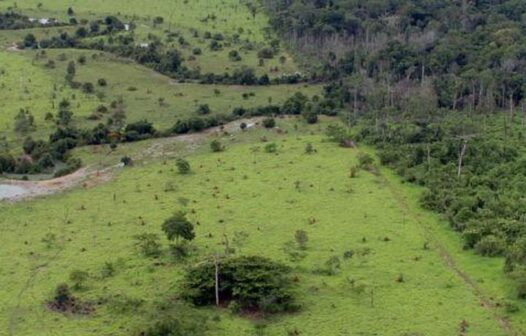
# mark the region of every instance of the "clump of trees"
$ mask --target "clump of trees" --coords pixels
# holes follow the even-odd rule
[[[290,269],[286,266],[266,258],[257,256],[244,256],[240,257],[231,257],[221,260],[218,265],[217,260],[206,260],[190,268],[184,280],[181,290],[183,297],[198,306],[221,304],[236,305],[239,312],[246,311],[259,311],[265,313],[275,313],[296,311],[300,308],[295,299],[294,290],[294,283],[290,275]]]
[[[14,30],[34,28],[45,27],[50,27],[63,26],[67,24],[60,22],[54,18],[50,18],[44,21],[40,20],[32,19],[27,16],[12,11],[8,11],[0,14],[0,30]]]

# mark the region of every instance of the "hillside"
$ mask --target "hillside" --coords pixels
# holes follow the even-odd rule
[[[0,335],[52,335],[203,336],[250,335],[513,336],[526,335],[526,184],[526,161],[523,57],[526,7],[520,1],[320,0],[260,0],[43,1],[24,0],[14,3],[0,0],[0,265]]]

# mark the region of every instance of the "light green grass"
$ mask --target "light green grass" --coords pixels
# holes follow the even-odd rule
[[[45,2],[29,0],[17,1],[16,10],[34,18],[53,17],[68,23],[69,18],[66,13],[69,7],[74,8],[76,19],[100,19],[108,15],[117,15],[125,22],[132,22],[136,24],[135,38],[137,42],[148,42],[147,37],[149,33],[155,35],[165,41],[166,31],[174,32],[185,38],[189,45],[182,47],[175,41],[170,45],[180,50],[187,59],[195,48],[202,48],[203,54],[185,64],[191,68],[198,68],[204,73],[210,72],[222,74],[244,66],[251,66],[260,74],[267,73],[273,77],[279,75],[299,71],[296,64],[283,47],[273,59],[265,60],[265,66],[259,67],[257,53],[262,48],[269,46],[271,40],[277,37],[269,28],[268,18],[260,7],[254,18],[244,1],[234,0],[213,1],[203,0],[186,1],[182,0],[169,1],[163,0],[155,0],[146,2],[138,0],[126,1],[105,1],[101,0],[89,1],[57,1]],[[220,42],[226,46],[220,51],[213,51],[209,49],[210,40],[202,39],[205,32],[224,34],[225,40]],[[10,32],[0,32],[0,43],[10,44],[23,38],[25,31],[14,31]],[[39,37],[43,37],[59,30],[74,30],[74,28],[45,28],[28,30]],[[232,49],[240,51],[243,60],[237,62],[231,61],[227,55]],[[0,1],[0,11],[9,9],[14,4]],[[153,20],[157,16],[162,16],[165,22],[154,27]],[[253,47],[249,50],[241,51],[245,43],[250,42]],[[239,34],[239,42],[235,43],[232,39],[235,34]],[[278,60],[282,55],[288,60],[283,64]],[[194,37],[193,32],[197,30],[199,37]],[[36,8],[39,3],[43,4],[41,8]]]
[[[197,108],[200,104],[209,104],[213,114],[230,114],[235,107],[243,107],[247,108],[282,103],[293,94],[300,91],[309,96],[321,94],[321,85],[242,86],[181,84],[133,62],[95,51],[61,50],[47,50],[46,57],[35,58],[36,52],[14,52],[0,51],[0,70],[5,71],[0,76],[0,101],[4,102],[0,108],[0,135],[6,136],[13,144],[14,149],[19,147],[26,136],[45,139],[55,128],[53,121],[45,121],[45,115],[49,112],[56,114],[59,102],[64,98],[70,100],[74,114],[74,125],[83,128],[91,128],[106,120],[87,120],[100,104],[108,106],[113,101],[122,98],[125,104],[127,123],[146,119],[152,122],[159,130],[165,130],[174,125],[177,119],[195,116]],[[80,90],[72,90],[64,79],[69,61],[76,61],[82,54],[87,57],[86,65],[77,64],[77,73],[75,80],[81,82],[92,82],[96,88],[96,93],[87,95]],[[36,131],[25,134],[15,134],[14,129],[14,119],[20,108],[28,108],[35,117]],[[109,82],[107,87],[96,86],[98,78],[104,78]],[[45,66],[48,60],[55,60],[56,69],[50,69]],[[58,54],[66,54],[66,60],[59,61]],[[246,99],[241,96],[245,94],[255,94]],[[165,103],[161,106],[158,101],[162,96]]]
[[[189,261],[191,263],[223,249],[221,244],[223,233],[233,238],[236,232],[243,232],[249,235],[242,245],[234,245],[237,254],[266,256],[289,264],[299,279],[298,297],[304,308],[300,313],[274,317],[262,331],[262,335],[284,335],[295,328],[305,335],[456,335],[463,319],[469,323],[467,335],[505,335],[487,309],[483,308],[470,287],[445,264],[433,242],[428,250],[423,249],[428,234],[421,222],[435,228],[436,239],[441,242],[450,236],[437,218],[414,208],[415,190],[405,187],[389,174],[379,177],[362,171],[357,178],[349,179],[349,168],[356,163],[357,150],[339,148],[318,135],[321,126],[302,126],[295,132],[292,122],[278,121],[287,134],[280,135],[273,131],[253,130],[223,140],[227,145],[226,152],[211,154],[207,149],[208,140],[191,155],[186,155],[193,168],[192,175],[180,176],[175,172],[173,160],[143,164],[121,171],[112,182],[87,190],[78,189],[64,194],[13,205],[2,205],[0,224],[3,238],[0,281],[3,285],[0,306],[0,324],[5,331],[10,325],[17,335],[129,335],[149,322],[147,311],[151,310],[154,302],[176,296],[178,281],[184,273],[184,265],[175,263],[167,256],[162,258],[163,266],[154,266],[154,261],[140,257],[134,252],[132,236],[142,232],[160,233],[161,222],[175,210],[188,209],[192,222],[199,222],[195,244],[197,251]],[[67,317],[47,311],[43,305],[57,283],[68,281],[68,274],[74,269],[84,269],[92,275],[87,290],[75,293],[84,300],[94,300],[118,293],[147,301],[139,313],[119,314],[110,312],[106,305],[97,306],[96,314],[89,317]],[[458,249],[458,239],[446,244],[461,266],[468,265],[467,271],[488,279],[500,294],[506,286],[496,274],[502,271],[492,260],[474,257]],[[211,335],[256,335],[254,321],[230,315],[227,311],[203,310],[211,316],[219,314],[220,322],[212,322]],[[298,229],[307,230],[309,237],[307,257],[299,263],[290,262],[282,248]],[[316,275],[312,272],[333,255],[342,259],[342,270],[335,276]],[[117,275],[105,280],[95,279],[105,261],[117,262]],[[256,140],[263,135],[278,144],[278,154],[267,154],[261,149],[265,144]],[[41,241],[46,232],[59,236],[60,248],[47,249]],[[348,250],[358,252],[370,249],[369,255],[343,260],[341,255]],[[303,154],[306,142],[313,143],[318,153],[311,155]],[[184,154],[197,144],[184,148],[176,144],[172,156]],[[350,278],[365,289],[361,294],[349,283]],[[173,192],[164,192],[167,182],[177,187]],[[407,198],[408,206],[401,206],[400,197]],[[513,319],[524,320],[522,311]],[[403,273],[404,283],[395,281]],[[308,224],[311,217],[316,218],[316,224]]]

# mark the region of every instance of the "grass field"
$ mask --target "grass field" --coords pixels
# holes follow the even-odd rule
[[[156,302],[176,296],[179,279],[184,273],[185,263],[177,262],[165,254],[159,261],[138,256],[133,247],[133,235],[144,232],[159,233],[162,221],[176,210],[187,209],[196,226],[195,250],[186,264],[192,264],[222,249],[222,235],[228,234],[238,255],[263,255],[289,264],[299,279],[298,297],[304,308],[298,313],[264,320],[236,317],[226,310],[200,309],[211,318],[209,335],[283,335],[297,330],[302,335],[457,335],[463,320],[469,324],[465,335],[512,335],[500,327],[494,314],[505,315],[504,311],[481,306],[481,295],[491,296],[496,303],[512,296],[501,272],[501,260],[476,257],[460,249],[461,244],[436,217],[418,209],[415,199],[419,191],[403,185],[387,171],[377,176],[362,170],[356,178],[349,178],[349,168],[357,162],[357,150],[340,148],[326,141],[319,132],[323,125],[306,126],[299,122],[278,121],[285,134],[259,129],[224,138],[227,150],[221,153],[209,153],[208,140],[185,145],[174,141],[172,157],[184,154],[192,165],[192,175],[184,176],[176,174],[173,159],[144,163],[120,172],[112,182],[89,189],[78,189],[64,194],[13,205],[1,205],[0,227],[3,238],[0,280],[3,285],[0,308],[0,329],[12,335],[130,335],[147,325],[155,315]],[[93,315],[85,317],[64,316],[47,310],[44,305],[57,283],[68,282],[69,273],[76,269],[88,271],[90,275],[86,289],[74,293],[84,300],[101,303]],[[298,229],[307,230],[309,237],[307,256],[299,262],[292,262],[282,249]],[[115,313],[113,301],[120,297],[138,299],[145,302],[135,310]],[[341,259],[341,269],[333,277],[315,273],[333,255]],[[444,246],[451,259],[483,288],[478,294],[444,258]],[[259,139],[262,135],[279,145],[277,154],[265,153]],[[113,262],[117,270],[113,277],[101,279],[100,272],[105,262]],[[524,326],[525,320],[521,312],[510,315],[516,329]],[[41,240],[49,233],[57,235],[56,245],[48,248]],[[304,153],[305,143],[312,143],[318,152],[309,156]],[[341,255],[350,250],[354,251],[353,258],[345,259]],[[167,185],[173,186],[173,191],[165,191]]]
[[[271,43],[276,37],[268,27],[268,18],[254,1],[256,11],[254,16],[244,1],[234,0],[225,0],[218,2],[203,0],[188,1],[182,0],[171,1],[157,0],[146,2],[138,0],[128,1],[124,4],[118,1],[56,1],[44,3],[40,1],[29,0],[17,2],[16,10],[31,17],[53,17],[68,23],[67,9],[71,6],[77,19],[99,19],[109,15],[117,15],[125,22],[133,22],[137,27],[134,33],[137,42],[148,42],[148,35],[152,34],[164,40],[167,32],[172,32],[185,39],[186,43],[182,47],[177,41],[170,44],[175,48],[179,49],[187,59],[195,48],[199,48],[203,51],[202,55],[196,56],[196,60],[185,62],[188,67],[200,69],[204,73],[210,72],[222,74],[243,66],[251,66],[260,74],[267,73],[272,76],[299,71],[298,67],[288,53],[282,47],[279,53],[272,58],[265,61],[263,66],[259,66],[257,52]],[[210,40],[204,38],[205,32],[222,34],[224,38],[222,51],[211,51],[209,47]],[[9,44],[20,41],[25,36],[21,30],[7,33],[0,31],[0,43]],[[69,31],[73,28],[47,28],[28,31],[40,36],[51,35],[48,30],[54,32],[58,30]],[[231,61],[228,56],[230,50],[238,50],[241,56],[241,61]],[[13,7],[13,3],[0,1],[0,11]],[[153,24],[153,19],[160,15],[165,21],[161,24]],[[279,61],[283,55],[285,62]]]
[[[100,104],[108,106],[113,100],[124,99],[127,123],[146,119],[151,122],[159,129],[164,130],[172,126],[178,118],[185,118],[195,115],[199,104],[209,104],[212,114],[230,114],[235,107],[243,107],[247,108],[271,104],[279,104],[296,92],[300,91],[309,96],[321,94],[321,86],[315,85],[243,86],[180,84],[149,69],[111,55],[92,51],[67,50],[48,50],[45,57],[35,58],[35,52],[16,52],[0,51],[0,100],[4,102],[0,109],[0,133],[19,145],[28,134],[35,138],[45,138],[55,127],[53,121],[45,121],[45,115],[49,112],[56,114],[59,102],[63,99],[71,100],[75,126],[86,128],[91,128],[104,120],[87,120]],[[64,78],[68,61],[75,61],[82,55],[87,56],[86,65],[77,65],[77,81],[94,83],[97,91],[92,94],[85,94],[78,90],[71,89]],[[14,119],[20,108],[28,108],[35,118],[36,131],[26,134],[17,134],[14,130]],[[95,84],[100,77],[108,80],[108,86],[100,87]],[[44,65],[50,60],[55,60],[56,67],[52,70]],[[161,96],[164,100],[163,104],[158,103]],[[65,55],[60,61],[58,55]]]
[[[302,118],[279,118],[277,129],[267,130],[258,124],[245,131],[236,130],[147,140],[139,142],[74,148],[71,155],[80,158],[89,172],[116,166],[124,155],[134,159],[133,167],[113,168],[109,181],[93,185],[89,183],[61,193],[16,203],[0,202],[0,336],[34,336],[137,335],[164,315],[205,317],[209,336],[251,335],[266,336],[515,336],[526,335],[526,303],[516,300],[515,283],[502,272],[502,258],[483,258],[463,249],[461,237],[450,229],[442,217],[422,210],[417,203],[422,189],[401,182],[392,172],[381,168],[375,173],[362,170],[352,179],[349,170],[358,163],[358,153],[376,154],[371,148],[345,149],[328,142],[323,132],[328,124],[339,121],[323,117],[316,125],[307,125]],[[6,137],[14,154],[19,156],[24,138],[47,139],[57,126],[44,118],[48,112],[55,114],[62,98],[71,101],[74,126],[85,130],[107,120],[88,120],[98,106],[122,99],[128,123],[147,119],[159,130],[169,129],[179,118],[197,117],[197,106],[208,103],[212,114],[230,114],[234,108],[279,104],[298,91],[311,98],[324,92],[321,84],[253,86],[205,85],[178,82],[132,61],[99,51],[66,49],[26,50],[18,50],[13,46],[31,32],[39,39],[77,30],[71,27],[0,31],[0,137]],[[76,18],[91,20],[114,14],[127,23],[135,24],[134,43],[147,42],[158,36],[168,48],[179,48],[188,67],[218,74],[228,73],[245,66],[253,67],[258,75],[267,73],[272,77],[301,70],[283,47],[261,66],[257,53],[276,38],[256,1],[234,0],[134,0],[118,1],[96,0],[16,1],[0,0],[0,12],[12,9],[34,18],[55,17],[68,22],[67,7],[73,8]],[[302,307],[299,312],[268,317],[232,314],[228,308],[194,308],[181,303],[179,287],[188,267],[223,251],[226,235],[236,255],[263,255],[289,265],[297,282],[297,298]],[[176,261],[160,228],[163,221],[177,210],[186,210],[197,231],[190,257]],[[58,283],[73,285],[70,274],[78,269],[89,273],[85,286],[72,293],[82,301],[91,303],[95,311],[85,316],[52,312],[46,305]],[[136,251],[134,235],[153,232],[161,237],[163,252],[160,258],[145,258]],[[305,257],[294,261],[287,252],[297,230],[305,230],[309,237]],[[20,109],[28,109],[35,118],[36,129],[24,135],[14,131],[14,118]],[[76,61],[75,82],[95,84],[95,92],[88,94],[73,88],[64,80],[69,61]],[[224,35],[222,51],[211,51],[205,32]],[[193,167],[190,175],[176,173],[175,159],[184,156]],[[226,145],[225,152],[211,153],[210,142],[216,138]],[[339,263],[333,275],[322,274],[329,260]],[[232,61],[228,55],[231,50],[239,51],[242,60]],[[266,153],[267,143],[276,143],[277,153]],[[312,155],[304,152],[308,142],[317,150]],[[203,51],[191,61],[195,47]],[[164,23],[152,23],[157,16],[163,16]],[[107,86],[96,85],[100,78],[107,80]],[[104,275],[109,263],[115,272]],[[82,55],[87,59],[84,65],[77,62]],[[257,4],[253,13],[246,4]]]

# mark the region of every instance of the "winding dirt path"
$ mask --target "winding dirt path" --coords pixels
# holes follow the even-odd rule
[[[91,167],[84,167],[71,174],[62,177],[41,181],[4,180],[0,180],[0,185],[10,185],[22,188],[23,192],[5,198],[0,200],[12,202],[49,195],[67,190],[80,185],[87,187],[91,187],[108,181],[112,178],[114,171],[122,167],[121,163],[112,166],[100,169],[94,169]],[[245,123],[248,129],[255,127],[259,124],[263,117],[250,118],[237,120],[224,125],[207,129],[201,132],[186,134],[163,138],[156,139],[149,148],[143,151],[140,157],[135,158],[136,162],[154,158],[158,158],[167,154],[164,149],[174,142],[186,142],[191,150],[199,145],[198,144],[210,136],[217,135],[227,132],[231,134],[239,132],[241,123]]]

